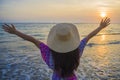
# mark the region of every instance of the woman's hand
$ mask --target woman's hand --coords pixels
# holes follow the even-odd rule
[[[110,18],[106,17],[106,18],[101,20],[100,25],[100,26],[98,27],[103,28],[107,27],[110,23]]]
[[[11,34],[15,34],[16,30],[15,26],[13,24],[9,25],[8,24],[4,24],[3,26],[2,24],[2,28],[3,28],[5,32],[7,32]]]
[[[9,32],[8,33],[17,35],[19,37],[23,38],[25,40],[29,41],[33,43],[39,48],[39,45],[41,41],[40,41],[29,35],[27,35],[23,33],[18,30],[16,30],[15,26],[13,24],[9,25],[7,24],[6,24],[2,25],[2,26],[5,32]]]
[[[102,20],[100,23],[99,27],[95,29],[95,30],[88,34],[86,38],[86,42],[87,42],[100,31],[104,28],[110,24],[110,18],[105,17],[107,18],[103,19]]]

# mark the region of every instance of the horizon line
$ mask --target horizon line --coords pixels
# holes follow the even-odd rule
[[[88,22],[0,22],[0,24],[4,24],[5,23],[9,24],[13,23],[14,24],[25,24],[23,23],[28,24],[51,24],[64,23],[68,23],[81,24],[98,24],[100,23]],[[120,24],[119,22],[113,22],[115,23],[110,23],[113,24]]]

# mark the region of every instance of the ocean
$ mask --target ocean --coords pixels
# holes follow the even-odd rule
[[[48,68],[48,67],[42,59],[40,53],[39,49],[33,44],[20,38],[15,35],[4,32],[2,28],[2,24],[0,24],[0,80],[50,80],[50,78],[52,74],[52,70]],[[101,31],[89,41],[80,60],[80,64],[76,73],[78,77],[78,80],[120,80],[120,24],[110,24],[110,25]],[[55,24],[49,23],[16,23],[14,24],[18,30],[26,34],[30,35],[43,42],[46,43],[47,36],[50,30]],[[99,26],[98,24],[84,24],[78,23],[74,25],[76,25],[79,31],[80,37],[80,39],[82,39],[88,35],[88,34]]]

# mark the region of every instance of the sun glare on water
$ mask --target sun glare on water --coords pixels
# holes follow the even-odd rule
[[[102,35],[101,38],[102,41],[104,41],[106,36],[104,35]]]
[[[103,18],[106,17],[106,13],[105,12],[101,12],[100,16]]]

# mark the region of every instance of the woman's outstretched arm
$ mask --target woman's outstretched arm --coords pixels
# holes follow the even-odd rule
[[[13,24],[9,25],[7,24],[3,24],[5,25],[2,25],[5,32],[9,32],[8,33],[17,35],[19,37],[23,38],[25,40],[29,41],[33,43],[39,48],[40,41],[31,36],[25,34],[17,30]]]
[[[105,17],[107,18],[101,20],[99,27],[89,34],[88,35],[86,38],[86,40],[87,42],[100,31],[104,28],[108,26],[110,23],[110,18],[109,18]]]

